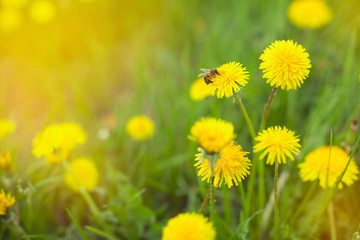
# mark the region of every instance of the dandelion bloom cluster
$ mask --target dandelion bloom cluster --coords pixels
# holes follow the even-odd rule
[[[311,66],[310,62],[309,55],[303,47],[299,44],[295,43],[291,40],[283,40],[279,41],[276,41],[266,48],[263,53],[260,57],[261,62],[260,67],[263,71],[263,78],[267,79],[266,83],[268,83],[272,86],[280,87],[287,90],[293,89],[296,90],[304,81],[309,74]]]
[[[207,218],[200,214],[194,213],[182,213],[173,218],[169,220],[167,224],[163,229],[162,240],[215,240],[216,234],[212,221],[211,223]]]
[[[152,120],[146,116],[141,115],[143,116],[135,116],[128,120],[127,124],[126,125],[126,130],[129,135],[135,140],[142,141],[144,141],[150,138],[154,135],[154,128],[155,130],[154,124]]]
[[[241,146],[237,144],[233,141],[232,141],[219,152],[219,158],[216,162],[216,165],[214,169],[214,183],[213,183],[215,187],[221,187],[224,180],[227,185],[229,189],[234,185],[238,186],[238,182],[242,182],[245,177],[251,173],[249,171],[251,164],[250,160],[247,157],[248,152],[243,151]],[[195,161],[198,161],[194,166],[198,167],[198,176],[203,176],[202,180],[206,180],[209,182],[211,175],[211,169],[209,161],[206,157],[202,151],[201,153],[197,154]]]
[[[285,126],[283,129],[278,126],[270,127],[262,132],[258,134],[258,136],[254,139],[259,142],[254,147],[254,152],[259,152],[264,151],[260,156],[260,160],[267,156],[266,164],[274,165],[275,159],[279,164],[286,163],[287,157],[294,161],[294,154],[299,154],[300,152],[299,148],[302,146],[299,143],[300,140],[298,136],[295,136],[295,132],[288,130]]]
[[[235,62],[229,62],[231,63],[224,64],[215,70],[217,70],[219,74],[216,74],[214,78],[211,78],[212,83],[208,84],[211,88],[211,94],[214,95],[216,94],[217,98],[230,97],[241,90],[240,86],[244,87],[247,83],[249,78],[249,74],[245,67],[242,67],[242,64]]]
[[[0,167],[6,169],[7,169],[11,168],[12,162],[12,160],[9,152],[7,151],[3,151],[1,155],[0,156]]]
[[[11,193],[5,194],[4,189],[2,189],[0,193],[0,216],[2,215],[6,215],[6,214],[10,208],[14,205],[15,201],[15,199],[12,195],[11,197]]]
[[[51,163],[57,163],[63,159],[67,159],[72,151],[79,145],[85,143],[87,136],[85,132],[79,125],[69,122],[63,122],[65,123],[55,124],[46,127],[36,135],[33,141],[33,154],[37,157],[44,157]]]
[[[4,119],[0,119],[0,140],[4,138],[6,136],[10,134],[15,130],[16,126],[15,122],[11,121],[13,120]]]
[[[229,122],[220,119],[212,118],[204,118],[194,123],[191,129],[190,139],[196,141],[198,145],[202,148],[208,153],[217,153],[233,139],[235,138],[234,130],[234,126]]]
[[[94,163],[94,162],[87,158],[81,157],[82,158],[77,158],[71,161],[70,165],[72,170],[72,173],[68,172],[65,173],[65,181],[68,186],[75,191],[79,191],[80,187],[79,184],[87,190],[91,191],[92,190],[93,190],[97,187],[98,183],[98,179],[99,177],[97,169]]]
[[[331,146],[331,151],[329,146],[322,146],[309,153],[305,158],[305,160],[303,163],[299,164],[300,172],[299,174],[303,181],[314,181],[318,179],[320,180],[320,186],[325,189],[328,187],[333,187],[335,184],[338,178],[344,170],[347,164],[350,157],[343,149],[337,146]],[[349,186],[353,184],[358,178],[359,171],[358,167],[352,159],[344,175],[340,184],[339,183],[339,188],[342,188],[344,183]]]
[[[198,101],[204,99],[209,96],[211,95],[211,90],[210,86],[206,84],[203,78],[197,78],[199,79],[195,80],[191,86],[189,91],[190,97],[193,101]]]
[[[295,25],[296,27],[301,28],[318,29],[329,23],[332,20],[333,16],[332,10],[324,0],[294,0],[290,5],[288,9],[288,17],[291,23]]]

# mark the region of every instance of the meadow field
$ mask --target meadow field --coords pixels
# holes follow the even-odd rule
[[[217,1],[189,0],[0,0],[0,239],[77,239],[166,240],[325,239],[334,240],[360,240],[360,133],[358,125],[360,118],[360,0],[239,0]]]

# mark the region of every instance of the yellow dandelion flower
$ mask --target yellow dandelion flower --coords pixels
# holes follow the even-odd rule
[[[5,152],[4,150],[0,156],[0,167],[6,169],[10,169],[12,164],[12,161],[11,156],[9,152],[5,150]]]
[[[299,44],[295,43],[291,40],[283,40],[279,41],[276,41],[266,48],[260,58],[262,61],[259,68],[263,70],[263,78],[267,79],[266,83],[270,83],[271,86],[282,87],[280,88],[288,90],[292,89],[296,90],[303,83],[305,79],[309,74],[311,66],[310,62],[309,55],[303,47]]]
[[[285,126],[283,129],[278,126],[270,127],[261,133],[254,139],[259,142],[254,147],[254,152],[264,151],[260,156],[259,160],[263,159],[268,154],[266,164],[274,165],[275,159],[279,164],[286,163],[287,157],[294,161],[294,155],[300,153],[299,149],[301,146],[299,143],[300,140],[298,136],[295,136],[295,132],[288,130]]]
[[[10,134],[15,131],[16,126],[15,122],[12,121],[7,119],[0,119],[0,140],[1,140],[6,136]]]
[[[65,173],[65,182],[71,189],[75,191],[79,191],[80,189],[79,184],[87,190],[91,191],[92,190],[93,190],[97,187],[98,183],[98,179],[99,177],[97,169],[94,163],[90,159],[82,157],[83,158],[77,158],[71,161],[70,165],[72,170],[72,173],[68,172]]]
[[[2,215],[6,215],[6,214],[10,208],[14,205],[15,201],[15,199],[12,195],[11,197],[11,193],[5,194],[4,189],[2,189],[0,193],[0,216]]]
[[[211,94],[214,96],[216,93],[217,98],[230,97],[236,93],[240,91],[241,87],[243,87],[247,84],[249,77],[249,73],[244,66],[243,68],[241,63],[233,62],[229,62],[231,63],[224,64],[215,70],[217,70],[219,74],[217,74],[210,80],[213,82],[208,85],[211,87]]]
[[[30,6],[29,13],[31,18],[36,22],[42,24],[50,22],[54,17],[55,15],[56,10],[55,6],[53,2],[49,0],[37,0]]]
[[[167,224],[163,229],[162,236],[162,240],[215,240],[216,234],[212,221],[211,223],[207,218],[200,214],[194,213],[182,213],[169,220]]]
[[[37,157],[44,157],[51,163],[58,163],[62,159],[67,159],[72,151],[79,145],[85,143],[87,138],[86,134],[82,128],[78,125],[70,122],[65,122],[63,123],[50,125],[45,128],[36,135],[33,141],[33,154]]]
[[[20,27],[21,24],[23,19],[21,14],[17,9],[9,8],[5,8],[0,10],[0,31],[6,33],[8,33],[13,31]]]
[[[331,153],[330,150],[330,146],[322,146],[309,153],[305,158],[304,162],[299,164],[300,171],[299,174],[303,181],[314,181],[318,179],[320,180],[320,186],[326,190],[327,186],[332,187],[334,186],[338,178],[344,170],[346,166],[349,159],[349,155],[341,148],[337,146],[331,146]],[[352,185],[354,181],[358,180],[359,169],[355,162],[352,160],[349,165],[344,175],[340,184],[339,183],[339,188],[342,188],[344,183],[348,186]],[[328,158],[330,153],[330,159]]]
[[[196,141],[199,146],[205,150],[209,154],[215,153],[219,153],[222,148],[228,144],[231,140],[235,138],[234,130],[234,126],[229,122],[220,119],[212,118],[203,118],[198,121],[192,126],[191,131],[190,139]]]
[[[228,189],[232,187],[234,182],[237,187],[239,182],[243,182],[242,181],[245,177],[251,173],[249,171],[251,164],[250,160],[246,156],[248,152],[243,151],[241,146],[237,144],[233,141],[232,141],[220,151],[218,159],[214,168],[214,187],[221,187],[224,180],[226,185],[227,183]],[[198,167],[198,176],[203,176],[202,181],[207,180],[208,183],[211,178],[211,167],[208,159],[205,158],[203,152],[198,153],[200,154],[196,154],[196,159],[194,160],[198,162],[194,166]]]
[[[203,78],[199,78],[195,81],[194,81],[189,90],[190,98],[194,101],[198,101],[203,99],[211,95],[211,90],[210,86],[206,84]]]
[[[144,116],[135,116],[128,120],[127,124],[126,125],[126,130],[129,135],[135,140],[142,141],[144,141],[150,138],[154,135],[154,128],[155,130],[154,124],[152,120],[146,116],[142,115]]]
[[[333,19],[333,14],[331,9],[325,1],[321,0],[295,0],[291,2],[291,3],[288,9],[288,17],[291,23],[295,25],[296,27],[301,28],[318,29],[329,23]]]

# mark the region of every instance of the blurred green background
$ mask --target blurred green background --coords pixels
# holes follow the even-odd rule
[[[303,148],[298,160],[281,167],[279,171],[288,171],[290,175],[280,196],[280,213],[283,223],[284,239],[331,239],[325,215],[314,230],[311,221],[314,211],[321,203],[322,191],[317,191],[296,223],[288,225],[287,220],[312,184],[302,183],[297,173],[297,165],[309,151],[329,142],[331,128],[334,136],[334,144],[340,145],[348,133],[351,120],[360,116],[360,44],[360,2],[356,0],[333,0],[328,2],[334,12],[334,21],[319,30],[301,30],[290,24],[287,18],[287,11],[290,1],[285,0],[221,1],[170,1],[95,0],[91,1],[53,0],[54,14],[47,22],[36,22],[29,13],[35,0],[29,0],[16,10],[21,17],[20,23],[11,30],[4,28],[0,33],[0,116],[13,119],[17,122],[17,131],[6,140],[5,146],[12,149],[17,167],[14,173],[2,177],[2,184],[18,191],[16,213],[27,234],[37,234],[41,238],[81,238],[78,231],[66,212],[67,207],[83,225],[93,226],[121,239],[160,239],[162,228],[170,218],[187,211],[197,211],[207,192],[208,185],[199,179],[193,166],[196,144],[187,139],[191,125],[202,116],[212,116],[233,122],[238,136],[236,140],[247,151],[252,152],[251,139],[239,108],[231,99],[217,99],[213,97],[195,103],[189,96],[189,88],[199,72],[199,68],[213,68],[231,61],[239,61],[250,71],[250,81],[240,95],[256,127],[260,124],[261,115],[271,89],[262,78],[259,56],[268,45],[276,40],[292,39],[305,47],[309,53],[312,66],[309,77],[298,91],[278,91],[272,106],[268,125],[285,125],[299,134]],[[94,159],[101,175],[100,185],[92,194],[103,213],[99,220],[91,217],[81,197],[66,189],[61,181],[57,181],[61,168],[51,166],[41,159],[35,159],[31,154],[32,138],[48,122],[66,121],[78,122],[89,133],[89,140],[78,152]],[[337,227],[339,239],[350,239],[360,224],[360,182],[338,192],[334,200]],[[222,219],[216,225],[219,239],[229,239],[237,227],[241,207],[238,188],[217,190],[217,209]],[[131,116],[145,114],[154,120],[156,128],[154,138],[144,143],[134,142],[125,132],[125,123]],[[266,167],[267,195],[269,199],[273,182],[273,168]],[[16,239],[16,232],[2,226],[3,239]],[[103,141],[98,136],[98,130],[108,128],[111,136]],[[253,223],[247,227],[250,240],[259,235]],[[224,212],[223,199],[229,199],[231,214]],[[85,230],[95,239],[101,238],[92,231]],[[271,224],[265,235],[271,237]],[[49,183],[43,182],[51,177],[56,179]]]

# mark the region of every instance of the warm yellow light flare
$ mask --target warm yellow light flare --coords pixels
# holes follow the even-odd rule
[[[309,55],[303,47],[299,44],[295,43],[291,40],[282,40],[280,41],[276,41],[266,48],[260,58],[262,61],[259,68],[263,70],[263,78],[267,79],[266,83],[268,83],[272,86],[281,87],[279,88],[288,90],[293,89],[295,90],[302,85],[307,76],[309,75],[311,66],[310,62]]]
[[[242,182],[250,173],[249,168],[250,170],[251,163],[247,156],[248,152],[243,151],[241,146],[232,141],[220,151],[219,156],[214,167],[214,187],[220,187],[225,180],[225,184],[230,188],[234,185],[238,186],[238,182]],[[198,176],[202,176],[202,181],[207,180],[208,183],[211,178],[211,167],[209,161],[206,157],[203,152],[198,153],[200,154],[196,154],[196,159],[194,160],[198,162],[194,166],[198,167]]]
[[[85,143],[87,136],[84,130],[78,125],[74,123],[68,122],[58,124],[54,124],[46,127],[36,135],[33,141],[33,154],[37,157],[45,157],[48,162],[53,163],[57,163],[63,159],[67,159],[72,151],[79,145]]]
[[[142,115],[138,116],[135,116],[131,118],[130,118],[126,124],[126,131],[134,140],[143,141],[150,139],[154,134],[155,128],[154,124],[152,120],[146,116]]]
[[[237,62],[230,62],[223,65],[216,69],[220,73],[215,75],[211,80],[213,82],[208,85],[211,87],[211,94],[214,95],[216,94],[217,98],[230,97],[241,90],[241,87],[243,87],[247,84],[249,77],[249,73],[243,65]]]
[[[299,164],[300,172],[299,171],[300,176],[303,181],[314,181],[318,179],[320,180],[320,186],[325,189],[328,187],[332,188],[335,184],[338,178],[344,170],[347,164],[350,157],[343,149],[337,146],[331,146],[331,153],[330,150],[330,146],[322,146],[309,153],[305,158],[305,160],[303,163]],[[352,160],[349,165],[346,172],[342,179],[341,183],[339,184],[339,188],[342,188],[344,183],[348,186],[352,185],[356,181],[358,180],[359,169],[355,162]]]
[[[200,214],[194,213],[182,213],[173,218],[169,220],[167,224],[163,229],[162,240],[215,240],[216,234],[215,229],[212,222],[210,222],[207,218]]]
[[[99,176],[98,171],[93,161],[87,158],[77,158],[71,161],[70,165],[72,170],[72,173],[68,172],[66,172],[65,177],[65,181],[68,186],[75,191],[79,191],[80,190],[80,186],[84,187],[85,189],[89,191],[93,190],[97,187],[98,183],[98,180]]]
[[[190,139],[196,141],[199,146],[205,150],[208,154],[215,153],[219,153],[221,149],[227,145],[231,140],[235,138],[234,129],[233,124],[220,119],[212,118],[203,118],[198,121],[192,126],[191,131]]]
[[[286,127],[282,128],[278,126],[270,127],[262,132],[258,134],[258,136],[254,139],[259,142],[254,147],[254,152],[258,152],[263,151],[259,158],[260,160],[267,156],[266,164],[273,165],[276,160],[280,164],[284,163],[285,164],[288,158],[294,161],[294,154],[299,154],[301,145],[299,144],[300,140],[298,136],[295,136],[295,132],[287,129]]]
[[[2,189],[0,193],[0,216],[5,215],[6,215],[9,209],[14,205],[15,201],[14,195],[13,197],[11,194],[12,193],[5,194],[4,189]]]
[[[193,101],[199,101],[211,95],[211,90],[210,86],[206,84],[203,78],[197,78],[199,79],[195,80],[191,86],[189,91],[190,97]]]
[[[29,14],[32,20],[33,20],[38,23],[42,24],[50,22],[54,17],[56,12],[56,7],[53,1],[49,0],[35,0],[31,5],[29,9]]]
[[[324,0],[295,0],[291,2],[291,3],[288,9],[288,17],[291,23],[295,25],[296,27],[300,28],[317,29],[322,27],[327,24],[332,20],[333,16],[332,10]]]

